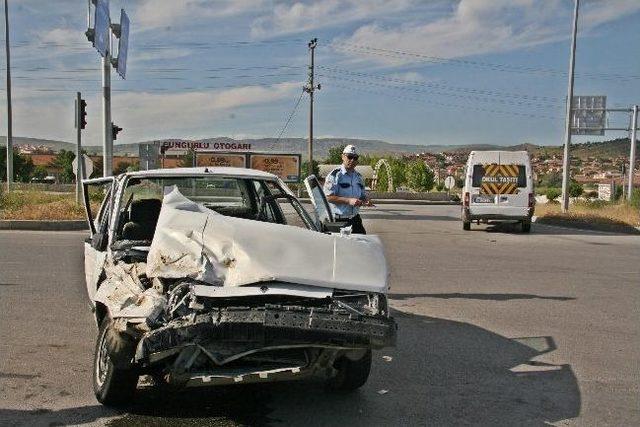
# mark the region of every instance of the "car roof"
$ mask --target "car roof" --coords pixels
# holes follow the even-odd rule
[[[143,178],[148,177],[171,176],[212,176],[212,175],[262,179],[277,180],[277,176],[270,173],[254,169],[231,167],[193,167],[191,168],[173,168],[155,169],[129,172],[122,174],[125,176]]]

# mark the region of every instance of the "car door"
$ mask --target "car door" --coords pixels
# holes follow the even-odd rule
[[[114,181],[113,177],[108,177],[88,180],[83,180],[83,193],[86,215],[89,227],[89,236],[85,239],[84,246],[84,256],[85,278],[88,295],[91,302],[93,305],[93,298],[97,289],[98,282],[102,273],[107,254],[107,249],[109,237],[109,225],[113,203]]]
[[[329,204],[327,200],[322,187],[319,183],[315,175],[311,175],[304,180],[305,187],[314,207],[316,223],[319,229],[326,229],[326,224],[334,222],[334,218]]]

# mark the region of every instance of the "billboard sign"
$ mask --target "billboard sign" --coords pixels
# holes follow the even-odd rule
[[[606,126],[606,96],[574,96],[571,114],[571,131],[573,135],[605,135],[604,131]]]
[[[119,75],[124,79],[126,78],[126,67],[128,48],[129,30],[130,22],[129,18],[124,9],[121,9],[120,26],[120,34],[118,48],[118,53],[116,69]]]
[[[196,165],[199,167],[230,167],[247,168],[247,158],[245,154],[223,153],[196,153]]]
[[[107,55],[109,48],[110,36],[109,31],[110,27],[109,4],[108,0],[97,0],[95,8],[95,18],[94,27],[95,35],[93,45],[103,58]]]
[[[193,141],[173,140],[171,141],[165,141],[162,143],[161,150],[163,153],[169,151],[183,151],[187,150],[202,151],[240,151],[242,152],[251,150],[251,144],[232,141],[233,142],[219,142]]]
[[[297,154],[275,154],[261,153],[259,154],[253,153],[249,155],[250,160],[249,163],[250,168],[255,169],[274,174],[286,182],[298,182],[301,175],[301,155]]]

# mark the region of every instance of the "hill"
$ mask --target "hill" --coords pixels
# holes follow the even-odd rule
[[[329,148],[337,145],[354,144],[364,153],[389,155],[394,154],[456,152],[467,152],[473,150],[526,150],[534,154],[562,154],[562,146],[540,146],[532,144],[519,144],[511,146],[503,146],[486,144],[450,145],[423,145],[395,144],[379,140],[373,140],[342,138],[320,138],[314,140],[314,157],[323,158],[327,155]],[[280,152],[292,152],[305,153],[307,148],[307,140],[303,138],[287,138],[279,140],[272,138],[250,139],[236,140],[225,136],[196,140],[200,142],[229,142],[250,143],[253,151]],[[628,156],[630,147],[629,138],[619,138],[613,140],[598,142],[589,142],[581,144],[572,144],[572,156],[580,158],[594,157],[599,158],[608,158]],[[53,151],[68,150],[75,150],[75,144],[69,142],[23,137],[14,137],[14,145],[29,145],[50,147]],[[137,143],[114,145],[114,155],[137,156],[139,143],[148,143],[154,141],[145,141]],[[89,154],[102,154],[102,146],[84,146]],[[0,135],[0,145],[5,146],[6,137]]]

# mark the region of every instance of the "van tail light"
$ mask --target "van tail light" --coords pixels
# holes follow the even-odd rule
[[[470,202],[470,194],[469,192],[465,192],[464,197],[463,205],[465,206],[469,206]]]
[[[533,208],[535,206],[535,202],[536,202],[534,193],[529,193],[529,202],[528,204],[530,208]]]

